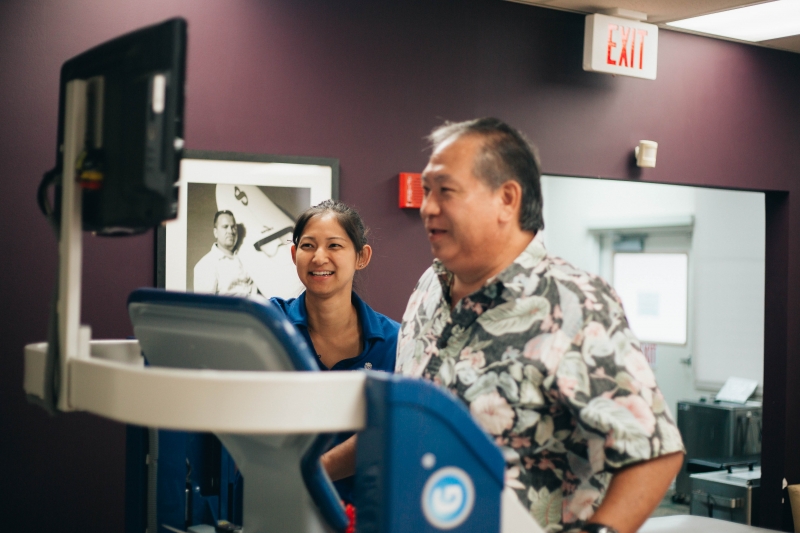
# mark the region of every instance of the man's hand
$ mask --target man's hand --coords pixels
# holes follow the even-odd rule
[[[623,469],[614,475],[602,503],[589,522],[602,524],[612,527],[620,533],[635,533],[661,501],[669,486],[682,466],[684,453],[677,452],[633,465]]]
[[[355,458],[357,436],[353,435],[352,437],[322,455],[321,462],[323,467],[332,481],[337,481],[355,474],[356,456]]]

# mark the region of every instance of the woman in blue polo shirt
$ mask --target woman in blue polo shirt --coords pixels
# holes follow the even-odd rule
[[[299,297],[290,299],[272,298],[272,302],[278,306],[303,335],[314,353],[322,370],[354,370],[365,369],[394,372],[399,323],[373,310],[353,291],[354,275],[369,264],[373,252],[367,241],[365,226],[359,214],[352,208],[338,201],[327,200],[303,213],[297,220],[293,233],[292,257],[299,277],[306,289]],[[343,500],[352,504],[353,474],[355,467],[355,440],[352,433],[339,435],[333,448],[323,455],[322,462]]]

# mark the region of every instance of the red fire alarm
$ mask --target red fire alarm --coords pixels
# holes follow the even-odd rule
[[[420,208],[422,203],[423,193],[421,182],[421,173],[399,173],[399,208]]]

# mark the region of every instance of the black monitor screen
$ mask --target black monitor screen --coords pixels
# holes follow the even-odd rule
[[[62,67],[60,81],[59,130],[57,159],[59,170],[63,170],[62,152],[65,135],[66,85],[73,80],[84,80],[86,93],[86,121],[83,149],[75,162],[76,178],[83,192],[83,229],[106,235],[139,233],[177,215],[179,165],[183,146],[183,113],[187,25],[183,19],[172,19],[162,23],[138,30],[102,44],[67,61]]]

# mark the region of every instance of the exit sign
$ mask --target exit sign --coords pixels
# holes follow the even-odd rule
[[[598,14],[586,16],[585,27],[583,70],[656,80],[657,66],[658,26],[628,19]]]

